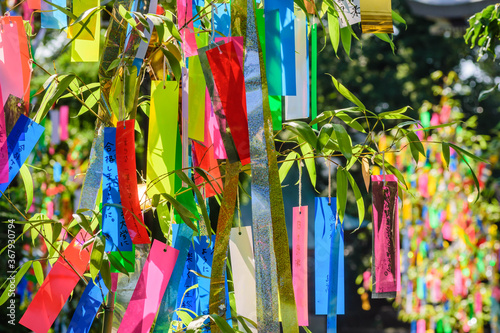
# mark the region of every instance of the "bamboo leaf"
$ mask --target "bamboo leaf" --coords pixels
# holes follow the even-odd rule
[[[178,59],[168,50],[164,48],[161,48],[161,50],[166,58],[167,58],[168,62],[177,82],[179,82],[182,74],[180,73],[182,72],[180,63]]]
[[[196,232],[198,231],[198,228],[192,223],[190,219],[196,219],[196,217],[186,208],[175,199],[173,197],[166,193],[162,193],[162,194],[172,205],[186,225],[187,225]]]
[[[308,143],[311,147],[316,147],[317,145],[317,138],[313,130],[307,123],[300,121],[296,121],[294,122],[290,122],[285,124],[285,128],[286,128],[303,139],[303,141]]]
[[[326,124],[321,128],[320,133],[318,137],[317,144],[316,148],[317,152],[321,152],[330,139],[331,136],[333,132],[333,128],[332,124],[327,123],[329,124]]]
[[[393,54],[395,51],[395,45],[394,43],[387,33],[375,33],[374,35],[378,38],[385,42],[389,43],[389,44],[391,47]]]
[[[347,171],[340,167],[337,170],[337,206],[338,216],[341,223],[344,219],[347,200]]]
[[[362,160],[361,165],[362,163],[362,173],[365,185],[367,192],[369,192],[370,180],[369,160],[365,157],[363,157]]]
[[[345,129],[342,125],[336,124],[332,124],[338,142],[341,153],[342,153],[347,160],[351,159],[352,155],[352,149],[351,142],[350,138]]]
[[[101,263],[100,272],[102,278],[108,290],[112,290],[111,274],[110,269],[110,263],[107,255],[105,254],[104,253],[103,259]]]
[[[20,174],[24,184],[27,199],[25,213],[27,213],[31,206],[33,201],[33,180],[31,174],[27,165],[23,164],[20,169]]]
[[[279,173],[280,181],[282,184],[290,169],[295,162],[296,158],[297,160],[298,155],[295,151],[291,151],[287,156],[279,169]]]
[[[480,196],[480,188],[479,183],[477,177],[475,173],[470,165],[461,153],[462,152],[456,151],[458,156],[464,161],[469,168],[471,172],[477,191],[477,196],[475,202],[477,202]],[[452,145],[451,143],[450,145]]]
[[[22,278],[26,273],[29,269],[31,267],[32,261],[27,261],[20,267],[15,276],[14,279],[13,283],[8,280],[12,278],[13,278],[12,275],[6,280],[7,286],[4,291],[0,297],[0,306],[4,304],[10,297],[13,291],[11,286],[13,286],[14,291],[17,286]]]
[[[340,27],[339,23],[338,18],[329,12],[328,12],[327,16],[328,22],[328,30],[333,49],[334,49],[336,55],[338,52],[338,48],[340,41]]]
[[[359,222],[358,229],[360,228],[365,216],[365,209],[363,197],[361,194],[360,190],[351,174],[347,171],[346,170],[347,177],[353,190],[355,197],[358,210]]]
[[[332,76],[333,75],[328,74],[326,74],[331,76],[332,80],[333,83],[339,93],[341,94],[347,99],[356,105],[362,110],[366,110],[366,108],[361,101],[336,79]]]
[[[414,145],[417,151],[423,155],[424,157],[426,156],[424,147],[417,135],[413,132],[411,131],[407,131],[406,134],[410,142],[410,145]]]
[[[450,143],[449,142],[449,146],[453,148],[458,153],[460,153],[473,159],[474,160],[486,163],[490,163],[488,161],[467,151],[462,148],[461,148],[454,144]]]
[[[234,333],[234,331],[231,327],[227,322],[226,320],[215,314],[210,315],[210,316],[215,323],[223,333]]]
[[[129,277],[129,273],[120,260],[111,255],[110,255],[106,257],[108,258],[108,259],[111,264],[115,268],[120,272],[125,274]]]
[[[347,27],[343,27],[345,28],[341,28],[340,31],[341,41],[344,49],[349,58],[350,59],[351,59],[350,54],[351,47],[351,43],[352,37],[350,29]]]
[[[98,276],[100,268],[101,268],[103,259],[104,251],[105,246],[104,243],[99,236],[96,236],[95,239],[90,259],[90,273],[93,280]]]
[[[76,76],[73,74],[66,75],[61,75],[57,76],[58,82],[54,79],[46,90],[45,94],[42,99],[39,109],[34,119],[35,122],[40,123],[42,119],[46,116],[51,107],[53,106],[56,101],[63,93],[68,87],[75,78]]]
[[[38,284],[41,286],[44,280],[44,274],[41,263],[38,261],[33,261],[33,268],[36,279]]]
[[[86,231],[91,234],[93,234],[93,231],[88,220],[86,216],[81,213],[74,213],[73,216],[74,220]]]
[[[312,148],[309,144],[304,142],[299,139],[299,144],[301,144],[301,149],[302,155],[304,158],[304,162],[310,178],[312,186],[316,188],[316,178],[317,180],[316,172],[316,168],[315,164],[314,153]]]
[[[449,167],[450,161],[450,146],[448,143],[444,142],[442,142],[442,151],[443,157],[446,163],[446,166]]]

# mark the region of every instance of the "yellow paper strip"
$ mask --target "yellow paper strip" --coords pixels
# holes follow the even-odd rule
[[[100,21],[100,13],[96,13],[87,26],[94,36],[93,40],[89,32],[85,30],[71,43],[71,62],[95,62],[99,61],[100,37],[101,22]],[[74,0],[74,8],[73,10],[76,16],[78,16],[87,9],[101,5],[100,4],[100,0]],[[78,24],[71,28],[68,29],[68,37],[71,38],[72,34],[77,33],[82,26]],[[77,12],[78,9],[81,12]]]
[[[100,19],[100,12],[95,13],[91,13],[79,23],[72,25],[75,20],[71,20],[68,30],[67,34],[69,39],[76,37],[77,40],[90,40],[94,41],[96,36],[96,31],[99,31],[97,24],[98,18]],[[78,17],[87,10],[101,6],[100,5],[100,0],[73,0],[73,14]],[[86,28],[84,26],[89,18],[90,16],[90,20]]]
[[[391,4],[391,0],[360,0],[361,13],[361,17],[362,33],[393,33],[392,10]]]
[[[152,81],[151,92],[150,118],[149,123],[147,153],[147,179],[148,189],[147,194],[151,199],[154,194],[164,193],[173,194],[174,188],[175,174],[165,177],[166,174],[175,170],[176,143],[177,139],[178,111],[179,86],[176,81]]]
[[[206,83],[200,61],[198,56],[189,57],[189,78],[188,109],[189,117],[188,134],[189,138],[202,142],[204,142],[205,116],[205,99]]]

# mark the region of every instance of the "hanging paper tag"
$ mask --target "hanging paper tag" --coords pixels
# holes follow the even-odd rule
[[[147,182],[150,187],[147,193],[150,198],[159,193],[165,193],[173,195],[175,189],[174,185],[175,177],[174,173],[166,177],[166,174],[175,170],[175,164],[177,152],[178,110],[179,84],[175,81],[152,81],[151,92],[151,102],[149,122],[147,154]]]
[[[219,121],[225,129],[226,123],[225,119],[217,119],[209,96],[208,91],[206,91],[205,94],[205,139],[204,144],[209,140],[206,136],[208,132],[209,133],[213,148],[213,151],[215,159],[227,159],[227,155],[221,135]]]
[[[131,238],[134,244],[142,244],[151,243],[143,220],[139,202],[137,184],[135,150],[135,132],[134,128],[135,120],[131,120],[123,121],[117,123],[116,140],[117,145],[116,147],[118,175],[120,195],[126,224]]]
[[[189,104],[189,118],[190,120],[188,128],[189,138],[202,142],[204,141],[205,133],[204,134],[205,124],[205,103],[206,99],[204,98],[206,89],[206,83],[200,61],[198,56],[189,57],[189,98],[188,96]]]
[[[308,118],[309,116],[310,105],[309,72],[309,49],[308,51],[307,20],[306,15],[302,10],[297,8],[295,11],[294,29],[295,39],[295,52],[294,52],[296,71],[295,76],[296,96],[285,96],[285,119],[288,120],[300,118]]]
[[[159,240],[154,240],[151,249],[136,286],[129,304],[121,322],[118,333],[133,332],[140,332],[145,333],[149,332],[153,323],[162,298],[169,281],[179,253],[178,249],[168,246]]]
[[[193,233],[192,229],[183,223],[184,224],[172,224],[173,241],[174,248],[179,251],[178,257],[173,270],[171,278],[164,295],[163,296],[157,318],[156,320],[154,332],[164,332],[169,330],[171,321],[176,307],[176,303],[179,291],[179,287],[181,280],[182,274],[184,270]]]
[[[213,72],[214,80],[227,121],[242,165],[248,164],[250,160],[248,125],[246,110],[245,81],[244,82],[243,71],[234,46],[233,42],[229,42],[205,52]]]
[[[81,297],[67,330],[68,333],[88,333],[96,315],[108,292],[108,289],[104,283],[100,274],[96,277],[96,281],[89,281]]]
[[[100,13],[96,13],[87,25],[92,34],[92,37],[87,30],[83,30],[79,37],[81,37],[73,40],[71,44],[71,62],[95,62],[99,61],[100,52],[100,29],[101,31]],[[90,8],[96,7],[100,7],[100,0],[77,0],[76,2],[77,6],[73,8],[73,11],[77,16]],[[77,33],[81,26],[81,25],[77,24],[73,26]],[[68,34],[71,35],[71,29]],[[63,7],[65,7],[64,3]]]
[[[83,230],[82,229],[63,252],[64,257],[59,257],[32,300],[23,316],[18,323],[35,332],[47,332],[62,309],[65,303],[68,298],[88,266],[92,245],[83,249],[83,244],[93,236]]]
[[[343,262],[343,228],[341,223],[337,222],[334,226],[334,233],[331,239],[331,259],[329,265],[329,276],[331,277],[328,288],[328,304],[327,327],[327,333],[336,333],[337,329],[337,315],[345,313],[343,303],[344,303]]]
[[[4,183],[8,182],[9,178],[9,171],[8,166],[9,168],[8,157],[7,136],[6,127],[3,103],[0,106],[0,183]],[[0,89],[0,104],[2,100],[1,87]]]
[[[8,181],[0,184],[0,191],[5,192],[7,188],[15,177],[33,149],[44,131],[44,127],[34,122],[26,116],[21,115],[7,138],[8,154],[9,158],[8,163]],[[0,197],[3,195],[0,192]]]
[[[362,29],[363,33],[393,33],[392,11],[391,4],[391,0],[360,0],[361,16],[361,21]]]
[[[132,242],[126,225],[122,208],[113,205],[121,206],[120,195],[118,181],[118,173],[116,159],[116,128],[110,128],[106,127],[104,130],[104,144],[103,179],[102,188],[103,194],[102,232],[106,239],[105,252],[116,251],[132,251]]]
[[[208,177],[212,183],[210,184],[205,184],[204,188],[205,190],[205,197],[211,197],[222,191],[222,186],[223,186],[220,172],[219,167],[217,161],[214,156],[214,147],[210,144],[204,146],[200,144],[193,140],[193,146],[195,161],[194,165],[199,167],[208,173]],[[203,177],[196,173],[195,176],[195,182],[198,186],[205,181]]]
[[[245,227],[232,228],[230,236],[230,248],[231,264],[233,275],[233,282],[236,307],[238,316],[248,318],[257,323],[256,302],[257,299],[256,294],[255,269],[253,248],[252,246],[253,242],[251,228],[251,226]],[[257,332],[257,328],[254,328],[253,325],[248,325],[252,332]]]
[[[42,0],[27,0],[28,7],[31,9],[41,9],[41,4]]]
[[[178,27],[183,43],[181,44],[185,57],[190,57],[197,54],[197,45],[194,31],[193,20],[193,7],[192,9],[193,1],[191,0],[178,0],[177,3]]]
[[[216,236],[214,235],[211,240],[210,245],[208,236],[194,237],[195,271],[207,278],[197,278],[199,291],[198,290],[197,305],[197,313],[200,315],[209,315],[209,302],[210,280],[212,265],[214,246]]]
[[[25,95],[25,84],[23,80],[23,75],[19,75],[23,70],[23,54],[19,51],[23,49],[20,38],[18,26],[18,20],[15,20],[9,16],[0,18],[0,23],[2,27],[0,34],[0,85],[2,92],[2,106],[4,105],[11,94],[19,98],[23,98]],[[26,37],[24,37],[24,41],[26,41]]]
[[[60,134],[60,140],[65,142],[68,138],[68,129],[69,111],[69,107],[67,106],[61,106],[59,112],[60,120],[59,118]]]
[[[199,288],[190,288],[196,284],[196,275],[189,271],[195,270],[195,257],[193,245],[191,244],[188,252],[185,264],[183,270],[179,285],[179,288],[177,296],[176,308],[185,308],[198,313],[197,304],[197,296],[199,292]]]
[[[231,7],[230,3],[215,3],[212,12],[214,25],[213,30],[214,28],[216,38],[219,37],[224,37],[232,35],[230,29],[231,24],[230,23],[231,19],[230,17]]]
[[[400,290],[399,225],[398,206],[398,189],[397,178],[393,175],[372,176],[373,206],[373,250],[372,269],[373,287],[372,298],[378,298],[395,297],[396,292]]]
[[[335,8],[340,8],[342,12],[339,12],[339,22],[341,28],[361,22],[360,0],[335,0],[338,7]],[[347,23],[346,21],[347,18]]]
[[[300,207],[293,207],[293,228],[292,263],[293,283],[296,303],[297,305],[297,314],[299,326],[309,326],[308,313],[308,285],[307,281],[308,263],[307,259],[308,257],[308,206],[302,206]]]
[[[48,3],[42,0],[41,3],[41,28],[54,29],[62,29],[67,27],[67,16],[61,11],[55,7]],[[54,0],[53,3],[58,6],[65,8],[66,6],[66,0]]]

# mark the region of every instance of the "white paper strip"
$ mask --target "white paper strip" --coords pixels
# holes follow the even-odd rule
[[[307,26],[307,21],[305,13],[299,9],[295,9],[295,45],[296,51],[295,55],[296,67],[296,96],[285,96],[285,120],[289,120],[309,117],[310,102],[309,101],[310,96],[309,91],[309,64],[308,49]]]
[[[230,254],[233,277],[234,291],[237,314],[257,322],[256,301],[256,289],[255,274],[254,255],[252,246],[253,240],[250,226],[246,227],[237,227],[231,229],[230,240]],[[258,331],[250,324],[247,324],[253,333]]]
[[[342,28],[347,26],[344,16],[347,18],[349,25],[352,25],[361,22],[360,5],[360,0],[334,0],[341,9],[345,15],[343,15],[339,11],[339,19],[340,27]]]

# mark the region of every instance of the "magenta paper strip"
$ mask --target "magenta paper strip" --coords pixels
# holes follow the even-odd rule
[[[397,178],[393,175],[379,175],[372,177],[373,213],[373,255],[372,264],[373,292],[372,297],[377,298],[394,297],[396,292],[400,291],[400,274],[399,243],[398,191]]]
[[[23,98],[24,96],[24,90],[22,70],[22,66],[17,24],[16,22],[11,20],[7,17],[2,17],[0,23],[4,26],[0,34],[0,85],[2,89],[2,107],[5,103],[11,93],[14,97]]]
[[[204,144],[206,145],[210,141],[212,142],[214,150],[214,157],[217,159],[227,159],[227,154],[223,142],[220,131],[219,122],[216,117],[211,101],[210,96],[207,89],[205,96],[205,137]],[[224,118],[220,120],[224,127],[226,122]],[[208,132],[211,140],[207,137]]]
[[[68,135],[68,130],[69,110],[69,106],[64,105],[60,107],[59,119],[60,133],[60,140],[63,141],[67,140],[69,136]]]
[[[198,54],[197,50],[197,46],[193,23],[192,20],[186,27],[186,23],[192,19],[193,15],[193,8],[192,10],[193,0],[178,0],[177,2],[178,24],[178,28],[180,32],[181,38],[183,42],[182,47],[184,53],[184,57],[190,57]]]
[[[0,107],[0,183],[7,183],[9,180],[9,172],[8,155],[7,136],[6,131],[5,116],[3,103]],[[0,102],[2,99],[1,87],[0,89]]]
[[[80,279],[79,275],[83,276],[90,260],[90,254],[92,250],[92,244],[84,249],[83,248],[84,243],[93,237],[82,229],[63,252],[64,257],[59,257],[47,276],[19,322],[20,324],[37,333],[44,333],[48,331],[59,314],[71,293]]]
[[[169,281],[179,253],[177,249],[169,246],[155,239],[130,301],[117,333],[126,333],[130,332],[139,333],[146,333],[150,331],[160,304]]]
[[[232,41],[235,48],[238,59],[242,68],[243,68],[243,38],[242,36],[239,36],[235,37],[216,37],[215,40],[216,43],[223,41],[224,43],[228,43]]]
[[[297,308],[298,326],[309,326],[308,315],[308,285],[307,281],[308,271],[308,263],[307,259],[308,253],[308,206],[303,206],[299,207],[293,207],[293,220],[292,263],[292,274],[293,284]]]

